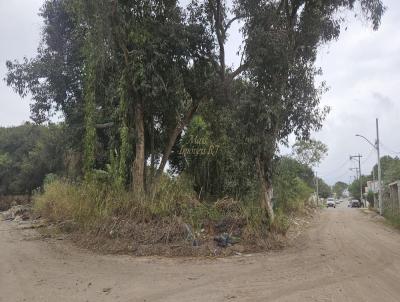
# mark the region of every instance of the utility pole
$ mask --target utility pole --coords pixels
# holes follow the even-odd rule
[[[358,158],[358,162],[359,168],[358,167],[359,174],[360,190],[360,202],[363,203],[362,200],[363,194],[362,185],[361,168],[361,159],[362,155],[358,154],[359,155],[350,156],[350,160],[355,159],[353,158]]]
[[[376,204],[375,189],[376,180],[375,175],[374,166],[372,170],[373,182],[373,195],[374,207],[375,209],[377,205]]]
[[[377,136],[375,144],[374,144],[370,141],[364,136],[359,134],[356,134],[356,136],[360,137],[367,141],[372,147],[374,147],[377,152],[377,157],[378,163],[377,161],[378,167],[378,179],[379,207],[379,211],[381,216],[383,214],[382,203],[382,185],[381,172],[380,153],[379,131],[378,117],[377,119],[376,117],[376,136]]]
[[[353,182],[354,181],[356,181],[359,177],[359,169],[356,167],[352,168],[351,168],[348,170],[355,171],[356,171],[356,176],[353,176],[354,178]]]
[[[354,178],[353,182],[357,180],[359,177],[359,169],[356,167],[352,168],[349,168],[349,170],[354,171],[356,172],[356,176],[354,176]],[[356,197],[354,196],[353,196],[354,198]]]
[[[376,142],[376,146],[378,161],[378,181],[379,199],[379,211],[381,216],[383,214],[382,203],[382,190],[381,186],[382,184],[381,175],[381,171],[380,152],[380,148],[379,133],[379,129],[378,118],[376,118],[376,137],[377,135]]]
[[[317,172],[315,173],[316,181],[316,194],[317,202],[317,206],[319,206],[319,192],[318,183],[319,183],[318,179]]]

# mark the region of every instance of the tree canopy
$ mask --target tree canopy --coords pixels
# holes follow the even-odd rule
[[[337,198],[341,198],[343,196],[343,192],[348,188],[348,184],[345,183],[341,181],[339,181],[335,183],[333,187],[333,192],[335,193]]]
[[[192,1],[185,7],[175,0],[145,1],[45,0],[41,13],[45,23],[37,57],[20,61],[7,61],[7,84],[22,96],[32,95],[32,119],[39,124],[47,120],[57,110],[65,116],[66,137],[70,137],[68,149],[80,155],[86,180],[92,177],[95,171],[102,170],[110,175],[116,185],[140,194],[151,194],[168,165],[177,173],[186,172],[194,178],[196,189],[205,196],[222,196],[228,193],[242,199],[252,191],[259,190],[259,205],[273,222],[273,177],[276,166],[279,143],[288,144],[288,135],[293,134],[300,140],[308,141],[311,132],[319,130],[329,109],[320,106],[320,96],[326,89],[324,84],[317,86],[314,78],[322,72],[315,65],[318,47],[338,37],[345,21],[339,16],[342,10],[359,10],[374,29],[378,28],[385,8],[380,0],[332,0],[326,1],[280,0],[259,1],[239,0],[232,3],[221,0]],[[239,19],[242,23],[243,45],[240,52],[241,64],[235,70],[226,66],[225,48],[230,26]],[[190,137],[197,134],[203,136],[205,144],[218,148],[216,155],[180,154],[181,148],[188,148]],[[314,155],[308,157],[307,164],[312,164],[321,159]],[[7,155],[0,156],[0,165],[7,165]],[[320,151],[324,151],[322,145],[314,145]]]
[[[46,175],[50,173],[63,173],[63,169],[64,155],[62,143],[62,128],[58,126],[45,127],[27,123],[18,127],[6,128],[0,128],[0,195],[19,194],[31,194],[31,192],[41,186]]]

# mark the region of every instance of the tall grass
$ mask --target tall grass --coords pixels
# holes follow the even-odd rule
[[[153,194],[134,196],[131,192],[97,181],[81,183],[75,183],[64,180],[55,180],[45,184],[43,193],[34,196],[34,208],[37,213],[53,222],[63,222],[68,221],[74,224],[74,230],[108,234],[115,232],[127,235],[130,231],[133,238],[138,230],[133,226],[138,225],[142,228],[151,227],[152,237],[157,232],[162,233],[166,231],[161,228],[174,228],[175,235],[159,236],[168,238],[181,236],[182,240],[185,236],[185,230],[182,226],[187,225],[196,234],[201,232],[208,227],[212,228],[216,225],[223,225],[223,231],[229,232],[240,229],[241,236],[246,240],[251,240],[255,238],[265,238],[268,232],[269,225],[265,214],[255,202],[248,202],[244,203],[227,198],[219,200],[215,203],[201,202],[197,199],[197,195],[192,188],[192,184],[183,176],[174,178],[163,177],[159,186]],[[126,228],[132,228],[128,232]]]
[[[390,211],[385,211],[384,213],[384,217],[385,217],[388,224],[398,229],[400,229],[400,215],[397,215],[393,213]]]

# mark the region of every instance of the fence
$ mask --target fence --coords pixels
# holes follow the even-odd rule
[[[391,217],[396,217],[400,218],[400,180],[399,180],[388,185],[383,192],[382,200],[383,204],[383,212],[384,216]]]

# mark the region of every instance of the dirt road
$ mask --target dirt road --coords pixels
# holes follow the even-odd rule
[[[13,223],[0,222],[0,302],[26,301],[30,302],[121,301],[169,301],[173,302],[186,301],[342,301],[400,301],[400,234],[378,222],[357,209],[338,208],[323,210],[319,218],[293,246],[283,251],[213,260],[144,258],[135,258],[127,256],[109,256],[95,255],[75,248],[62,242],[44,242],[34,238],[35,232],[31,230],[17,230]]]

